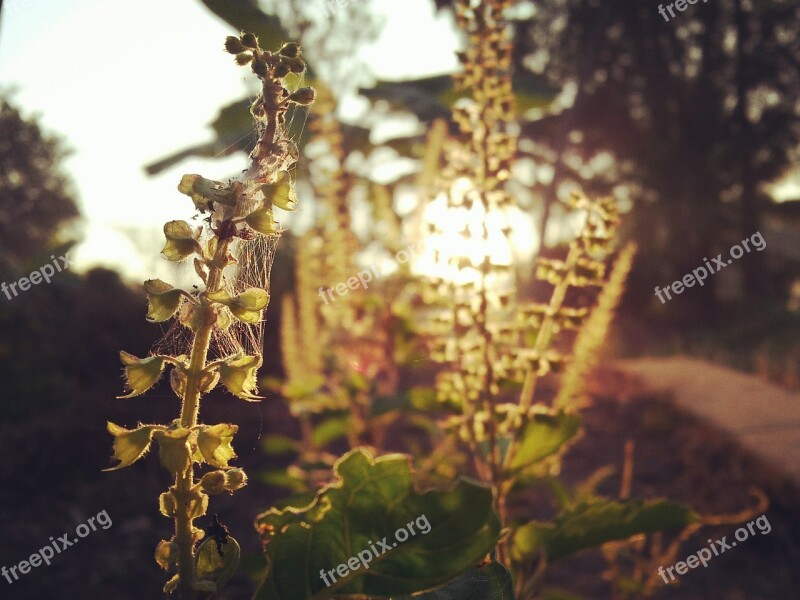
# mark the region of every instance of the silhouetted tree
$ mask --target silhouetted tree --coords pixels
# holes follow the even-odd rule
[[[66,241],[63,227],[79,215],[69,181],[60,169],[60,163],[66,154],[59,139],[43,133],[36,119],[26,119],[6,98],[0,98],[0,275],[21,271],[35,257],[46,255],[54,248]]]

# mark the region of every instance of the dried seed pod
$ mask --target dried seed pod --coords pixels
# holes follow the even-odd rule
[[[258,49],[258,40],[256,36],[252,33],[246,32],[242,32],[240,39],[242,44],[246,47],[252,49]]]
[[[305,87],[297,90],[297,91],[290,95],[289,100],[297,104],[305,106],[312,104],[315,101],[316,93],[314,89],[309,87]]]
[[[254,60],[251,66],[253,72],[261,78],[266,78],[269,73],[267,63],[260,59],[256,59],[258,60]]]
[[[231,36],[227,36],[225,43],[225,48],[228,53],[233,54],[239,54],[245,51],[245,47],[237,37]]]

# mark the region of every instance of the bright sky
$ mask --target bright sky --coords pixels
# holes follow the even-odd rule
[[[158,258],[164,221],[191,217],[192,202],[175,189],[183,173],[200,173],[209,178],[224,178],[246,167],[246,157],[240,153],[221,160],[189,159],[151,179],[143,173],[143,165],[185,147],[212,138],[207,126],[221,106],[244,95],[247,71],[237,68],[221,49],[223,38],[234,32],[196,0],[68,0],[3,0],[0,18],[0,89],[16,88],[14,100],[26,114],[39,113],[46,129],[63,137],[74,153],[63,166],[75,183],[80,209],[85,219],[84,241],[74,252],[80,269],[99,264],[120,270],[136,280],[163,274],[153,269],[166,262]],[[437,74],[453,69],[456,40],[449,17],[434,16],[431,0],[377,0],[372,3],[384,15],[385,27],[376,48],[364,54],[376,77],[388,79]],[[150,239],[146,254],[139,253],[132,241],[131,230],[135,230],[141,241]],[[437,40],[436,44],[409,43],[408,31],[414,31],[414,40]]]

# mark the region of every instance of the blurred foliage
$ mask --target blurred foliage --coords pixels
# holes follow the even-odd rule
[[[43,132],[36,119],[26,119],[8,98],[0,98],[0,278],[14,274],[23,275],[28,268],[38,268],[58,245],[70,241],[67,227],[79,215],[71,184],[61,169],[61,164],[67,153],[60,140]]]

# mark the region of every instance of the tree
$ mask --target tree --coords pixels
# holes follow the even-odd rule
[[[0,275],[22,270],[32,256],[44,255],[66,241],[62,229],[79,215],[69,180],[59,168],[59,164],[67,154],[59,140],[44,133],[35,118],[27,119],[6,98],[0,98],[0,249]]]
[[[559,160],[554,168],[568,178],[583,180],[581,169],[602,151],[610,151],[622,167],[611,181],[592,177],[586,184],[602,192],[613,192],[616,186],[626,183],[638,198],[635,236],[641,241],[641,264],[655,265],[659,281],[670,282],[760,228],[760,215],[768,200],[761,188],[789,168],[800,140],[799,107],[796,100],[800,92],[800,17],[794,2],[745,3],[740,0],[722,0],[690,6],[667,23],[656,6],[646,7],[637,2],[597,3],[587,0],[548,0],[537,5],[537,14],[528,24],[523,38],[529,46],[519,54],[551,80],[574,88],[574,100],[561,112],[528,124],[524,131],[534,140],[556,150]],[[737,261],[742,270],[745,294],[755,297],[772,292],[762,253],[752,252]],[[695,315],[707,321],[716,313],[712,277],[695,297],[703,300]]]

